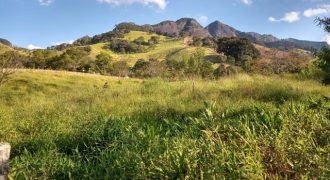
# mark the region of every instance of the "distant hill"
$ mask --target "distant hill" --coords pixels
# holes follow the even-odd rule
[[[308,41],[293,39],[292,38],[286,39],[280,39],[272,35],[262,34],[261,34],[254,32],[243,32],[239,31],[232,27],[222,23],[218,21],[215,21],[206,27],[206,28],[213,37],[235,37],[246,38],[252,42],[255,43],[263,45],[267,47],[274,48],[276,48],[284,50],[288,50],[297,48],[300,49],[311,50],[312,48],[316,49],[320,49],[325,46],[328,47],[330,46],[325,42],[320,42]]]
[[[5,39],[0,38],[0,43],[11,47],[12,46],[11,42]]]

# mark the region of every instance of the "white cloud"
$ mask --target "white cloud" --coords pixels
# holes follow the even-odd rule
[[[201,15],[203,16],[199,16],[197,19],[198,22],[204,25],[209,21],[209,18],[207,16]]]
[[[304,11],[304,16],[307,17],[311,17],[319,15],[328,13],[329,11],[329,9],[325,8],[318,8],[312,9],[314,8],[310,8]]]
[[[251,0],[242,0],[240,1],[246,5],[252,5],[253,1]]]
[[[71,44],[75,41],[73,40],[69,40],[67,41],[62,41],[56,42],[52,42],[52,45],[59,46],[57,45],[66,44]]]
[[[54,0],[39,0],[37,1],[41,4],[39,5],[47,6],[54,2]]]
[[[286,13],[284,17],[280,19],[283,21],[288,22],[290,23],[295,22],[300,20],[300,12],[296,12],[295,11],[287,13]]]
[[[44,49],[44,48],[31,44],[30,43],[27,47],[27,49],[31,50],[38,49]]]
[[[282,22],[280,21],[291,23],[295,22],[300,20],[300,12],[296,11],[292,11],[292,12],[285,13],[285,14],[282,18],[278,19],[277,19],[273,17],[269,17],[268,20],[272,22]]]
[[[119,6],[120,5],[130,5],[135,3],[139,3],[145,6],[150,6],[154,5],[158,7],[162,10],[164,10],[166,7],[168,3],[167,0],[97,0],[98,2],[103,3],[107,3]]]
[[[276,22],[277,20],[273,17],[269,17],[268,20],[272,22]]]
[[[324,39],[330,46],[330,34],[326,34],[328,35],[325,35]]]

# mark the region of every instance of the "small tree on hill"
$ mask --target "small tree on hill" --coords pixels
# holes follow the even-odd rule
[[[0,55],[0,87],[9,80],[10,76],[16,72],[17,68],[19,68],[21,63],[20,63],[23,59],[24,57],[16,52],[12,51],[8,51],[3,54]]]
[[[112,57],[109,55],[105,53],[100,53],[100,54],[96,56],[95,65],[95,71],[101,74],[103,74],[103,75],[108,73],[111,72],[112,68]]]

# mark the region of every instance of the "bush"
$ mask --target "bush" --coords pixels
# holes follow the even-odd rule
[[[111,75],[123,77],[126,77],[130,75],[130,68],[127,63],[126,61],[116,61],[118,62],[114,62],[112,65]]]
[[[141,37],[139,37],[133,41],[135,44],[140,45],[145,45],[146,44],[145,39],[142,35]]]
[[[218,78],[226,76],[231,76],[237,74],[242,71],[244,71],[238,67],[233,66],[224,64],[220,64],[220,65],[214,72],[215,79],[216,78]]]
[[[153,44],[159,44],[160,40],[160,37],[158,36],[153,36],[148,40],[150,41],[148,41],[150,45]]]
[[[164,64],[154,59],[150,59],[149,61],[146,61],[142,59],[141,59],[137,61],[132,69],[134,76],[138,77],[147,78],[161,77],[163,74],[165,70]]]

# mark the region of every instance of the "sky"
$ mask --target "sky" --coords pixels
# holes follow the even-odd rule
[[[327,40],[330,44],[330,35],[327,35],[321,28],[316,25],[314,21],[316,17],[330,17],[330,0],[0,0],[0,37],[11,41],[14,45],[31,49],[38,48],[42,48],[63,43],[71,43],[76,39],[86,35],[91,36],[112,30],[116,24],[123,22],[133,22],[140,25],[147,24],[155,24],[165,20],[176,20],[183,17],[189,17],[197,19],[204,26],[216,20],[220,21],[244,32],[257,32],[263,34],[272,34],[279,38],[295,38],[303,40],[323,41]]]

